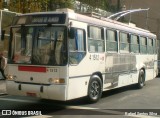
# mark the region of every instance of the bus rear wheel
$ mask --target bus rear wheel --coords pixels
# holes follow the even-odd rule
[[[138,82],[137,86],[139,89],[143,88],[143,87],[145,84],[145,74],[143,70],[140,70]]]
[[[87,98],[89,103],[94,103],[98,101],[101,97],[102,93],[102,83],[101,79],[97,76],[93,76],[90,81],[89,83],[88,90],[88,94]]]

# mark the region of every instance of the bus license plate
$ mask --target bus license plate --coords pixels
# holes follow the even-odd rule
[[[27,95],[28,96],[36,97],[36,93],[29,92],[26,93]]]

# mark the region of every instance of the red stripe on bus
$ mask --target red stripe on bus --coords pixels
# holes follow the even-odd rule
[[[18,66],[18,70],[20,71],[24,71],[35,72],[46,72],[46,70],[47,72],[46,67],[42,67],[28,66]]]

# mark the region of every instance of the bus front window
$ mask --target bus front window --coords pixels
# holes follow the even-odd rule
[[[12,35],[13,33],[12,40],[12,63],[27,63],[37,65],[62,65],[66,64],[67,60],[66,43],[65,36],[66,32],[65,27],[52,27],[44,26],[38,27],[24,26],[26,27],[16,28],[12,28]]]

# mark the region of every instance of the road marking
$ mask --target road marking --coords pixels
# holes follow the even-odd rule
[[[134,99],[132,98],[136,97],[140,95],[136,93],[132,94],[129,95],[125,96],[124,96],[117,100],[121,102],[122,101],[124,101],[128,99]]]
[[[96,110],[100,108],[93,108],[89,107],[77,106],[65,106],[66,108],[71,109],[79,109],[86,110],[87,109],[92,110]]]

